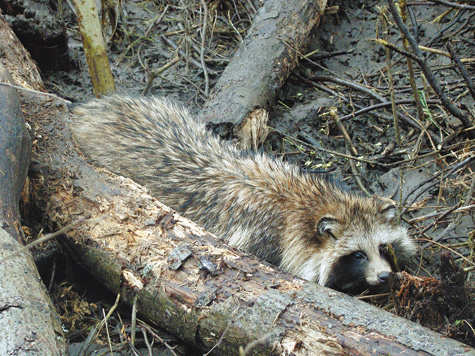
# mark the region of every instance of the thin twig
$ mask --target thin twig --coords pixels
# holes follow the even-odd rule
[[[195,59],[188,56],[186,54],[183,50],[179,49],[179,46],[171,40],[166,37],[163,34],[159,37],[168,45],[172,48],[177,51],[177,52],[186,62],[191,64],[197,68],[202,69],[202,67],[201,63],[196,60]],[[216,76],[216,72],[210,69],[208,69],[208,74],[212,76]]]
[[[156,29],[159,24],[160,24],[168,10],[170,6],[171,5],[167,4],[162,12],[159,16],[157,20],[152,21],[152,22],[149,27],[146,31],[144,35],[144,37],[149,37],[150,33],[153,30],[151,29]]]
[[[417,118],[421,123],[424,119],[424,111],[422,105],[421,99],[417,87],[412,60],[410,57],[406,57],[409,75],[409,80],[412,91],[413,96],[416,103],[417,113]],[[403,16],[403,20],[405,24],[407,20],[407,14],[408,10],[406,0],[401,1],[401,9]],[[409,49],[409,44],[406,38],[404,36],[403,41],[404,48],[407,50]],[[417,32],[417,23],[414,27],[414,31]],[[414,24],[414,16],[412,16],[411,19]],[[415,32],[414,36],[417,38],[417,34]]]
[[[337,109],[333,107],[332,109],[331,107],[330,113],[334,121],[342,134],[344,139],[347,144],[349,149],[354,156],[359,156],[358,152],[351,139],[346,129],[340,119],[338,114],[337,113]]]
[[[226,21],[229,25],[235,32],[238,37],[239,43],[242,43],[243,41],[243,39],[237,28],[236,28],[231,19],[230,13],[229,9],[227,14],[228,18],[226,20]]]
[[[422,241],[427,242],[430,244],[434,244],[442,248],[446,249],[455,254],[471,265],[475,266],[475,263],[471,261],[464,256],[458,252],[454,250],[449,247],[435,241],[429,240],[431,239],[422,238],[418,238],[417,241]]]
[[[83,222],[88,221],[94,221],[104,218],[102,217],[94,219],[87,219],[82,217],[68,225],[53,233],[49,233],[38,239],[22,247],[10,254],[0,260],[0,264],[13,257],[14,256],[19,254],[31,248],[49,240],[59,236],[65,233],[71,229],[75,226]]]
[[[208,70],[206,66],[205,60],[206,40],[207,27],[208,13],[208,8],[205,0],[201,0],[201,3],[203,7],[203,24],[201,32],[201,45],[200,56],[201,64],[205,79],[205,96],[208,97],[209,95],[209,81]]]
[[[145,345],[146,345],[149,355],[149,356],[153,356],[153,352],[152,347],[148,339],[146,330],[143,328],[141,329]]]
[[[100,321],[98,325],[94,326],[89,333],[88,336],[82,345],[80,350],[78,354],[81,355],[85,354],[91,344],[95,339],[109,319],[112,314],[116,309],[119,303],[120,299],[120,293],[119,293],[114,304],[109,311],[105,317]]]
[[[11,83],[0,82],[0,86],[5,86],[23,91],[35,94],[54,98],[55,99],[62,101],[67,104],[72,104],[72,102],[63,98],[60,97],[54,94],[39,91],[18,86],[10,84]]]
[[[436,218],[433,223],[430,224],[422,228],[423,229],[418,231],[418,235],[423,235],[427,231],[438,224],[441,221],[446,217],[452,213],[460,207],[460,204],[457,205],[451,208],[444,212],[441,216]],[[426,245],[422,247],[424,248],[428,246]]]
[[[347,86],[355,90],[362,92],[383,103],[391,103],[387,99],[377,94],[370,89],[358,84],[354,83],[350,81],[339,78],[326,75],[315,75],[310,77],[311,80],[320,81],[326,81],[333,82],[338,84]],[[424,130],[424,126],[419,122],[399,112],[398,111],[398,116],[412,126],[420,129]]]
[[[307,61],[310,57],[313,61],[326,59],[331,58],[342,55],[350,54],[354,52],[354,49],[349,49],[351,50],[346,50],[338,51],[323,53],[318,53],[319,49],[306,54],[299,59],[307,59]],[[312,63],[311,60],[310,63]]]
[[[429,0],[429,1],[447,6],[463,10],[470,10],[474,11],[475,10],[475,6],[463,4],[456,3],[444,0]]]
[[[371,97],[381,102],[388,102],[387,99],[377,94],[372,90],[366,87],[353,82],[336,77],[327,75],[314,75],[309,78],[314,81],[327,81],[346,86],[366,94]]]
[[[416,61],[418,59],[416,55],[408,51],[398,48],[397,46],[390,42],[386,40],[382,39],[374,39],[373,41],[378,44],[382,45],[408,58],[410,58]]]
[[[368,112],[382,108],[384,108],[392,105],[392,102],[385,102],[377,104],[376,104],[366,107],[362,108],[362,109],[341,117],[340,120],[343,121],[350,119]],[[411,104],[415,103],[415,99],[403,99],[399,100],[396,100],[395,103],[397,105],[407,104]],[[427,103],[432,104],[440,104],[440,100],[428,100]],[[420,128],[422,126],[416,125],[416,128]]]
[[[174,65],[180,60],[179,56],[175,56],[172,60],[167,63],[159,68],[152,71],[150,74],[145,87],[142,93],[142,95],[146,95],[150,89],[154,79],[157,77],[166,70]]]
[[[151,327],[144,322],[140,320],[138,320],[142,328],[143,328],[146,330],[156,339],[162,344],[166,346],[171,353],[175,356],[179,356],[175,352],[174,350],[176,346],[174,347],[171,346],[160,337]]]
[[[214,346],[205,354],[202,356],[209,356],[214,350],[216,348],[220,345],[226,334],[231,326],[243,315],[245,311],[243,311],[234,319],[230,321],[220,337]]]
[[[456,206],[450,208],[450,209],[443,211],[436,211],[426,215],[406,220],[410,224],[417,222],[425,221],[425,220],[433,218],[442,219],[446,217],[448,215],[460,213],[463,213],[471,210],[475,210],[475,204],[470,204],[472,205],[465,205],[460,207],[456,205]]]
[[[358,185],[363,192],[369,196],[372,195],[365,186],[361,179],[361,174],[355,164],[352,156],[358,156],[358,152],[353,144],[349,135],[346,129],[341,121],[338,116],[336,108],[332,108],[330,111],[331,116],[338,127],[344,138],[348,148],[350,152],[351,159],[349,159],[350,167]]]
[[[395,133],[396,133],[396,140],[399,147],[401,144],[401,138],[398,120],[396,104],[395,103],[395,98],[394,83],[392,73],[391,57],[389,49],[385,46],[386,67],[387,66],[388,81],[391,103]],[[389,40],[388,21],[386,15],[386,11],[381,14],[383,26],[383,33],[387,41]]]
[[[137,314],[137,300],[138,296],[136,295],[135,295],[132,306],[131,321],[131,343],[132,347],[135,347],[136,334]]]
[[[113,355],[113,351],[112,344],[109,331],[109,327],[108,325],[106,316],[105,311],[106,310],[102,309],[103,316],[103,320],[105,327],[108,343],[109,348],[111,355]]]
[[[406,208],[404,208],[403,213],[407,212],[408,207],[412,205],[422,194],[434,186],[438,182],[432,183],[418,193],[415,198],[412,199],[411,203],[407,204],[406,203],[409,197],[417,191],[417,190],[433,180],[442,174],[442,172],[438,172],[412,189],[412,190],[406,197],[402,205],[406,205]],[[443,175],[441,179],[446,179],[458,170],[464,168],[468,165],[475,161],[475,155],[469,157],[458,163],[452,166],[449,172]]]
[[[393,0],[388,0],[389,8],[394,19],[403,36],[407,39],[415,56],[413,59],[417,62],[424,74],[427,80],[442,103],[447,110],[461,121],[465,128],[470,129],[474,126],[473,125],[466,114],[452,103],[439,83],[436,79],[432,71],[423,57],[418,45],[406,25],[405,25]],[[468,130],[467,135],[471,138],[475,138],[475,130]]]
[[[462,76],[467,84],[469,91],[473,99],[475,100],[475,86],[468,73],[460,58],[454,48],[452,44],[453,43],[448,42],[446,46],[450,54],[452,59],[458,68]]]
[[[457,215],[455,219],[441,232],[431,241],[438,241],[442,239],[443,237],[447,236],[448,233],[454,229],[459,225],[463,215],[461,215],[463,214]],[[472,179],[471,185],[469,190],[468,191],[463,204],[462,207],[465,207],[469,205],[472,199],[473,194],[475,189],[475,175]]]

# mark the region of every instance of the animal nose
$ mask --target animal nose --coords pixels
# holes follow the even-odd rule
[[[378,274],[378,280],[380,284],[387,284],[389,280],[389,272],[383,272]]]

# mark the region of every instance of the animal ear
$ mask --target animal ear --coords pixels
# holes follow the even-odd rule
[[[318,221],[317,226],[317,230],[320,235],[322,235],[326,234],[335,237],[333,233],[334,233],[338,224],[338,222],[334,217],[330,216],[324,216]]]
[[[382,206],[381,213],[386,221],[390,223],[397,223],[398,213],[396,205],[391,202],[385,202]]]

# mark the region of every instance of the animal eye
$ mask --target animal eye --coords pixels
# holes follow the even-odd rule
[[[382,244],[384,245],[380,245],[379,250],[380,254],[383,255],[387,255],[388,253],[388,248],[387,244]]]
[[[356,260],[362,260],[366,258],[366,256],[363,252],[359,251],[358,251],[354,253],[353,253],[352,257]]]

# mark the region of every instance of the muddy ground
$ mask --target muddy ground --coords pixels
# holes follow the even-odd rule
[[[440,263],[441,252],[449,251],[454,259],[451,275],[458,275],[459,288],[470,295],[471,291],[459,283],[474,283],[475,252],[474,241],[474,140],[469,139],[460,122],[439,101],[418,66],[414,64],[414,76],[422,101],[422,116],[419,116],[410,87],[407,60],[402,54],[390,51],[392,82],[388,76],[388,58],[385,48],[374,40],[382,37],[403,49],[401,35],[393,23],[384,1],[331,1],[323,24],[317,30],[307,51],[280,91],[270,113],[270,134],[264,145],[266,151],[283,157],[307,170],[330,176],[343,182],[351,188],[390,198],[401,203],[403,222],[422,248],[409,272],[417,276],[441,278],[452,262]],[[108,22],[105,27],[111,65],[118,91],[139,94],[143,92],[151,71],[168,63],[174,56],[174,49],[162,40],[163,36],[179,45],[188,58],[199,58],[202,13],[199,0],[171,0],[167,1],[126,1],[120,10],[114,3],[108,14],[115,14],[117,21]],[[408,23],[420,45],[445,52],[447,41],[452,43],[473,80],[475,73],[475,7],[463,9],[417,1],[410,3]],[[48,6],[66,28],[68,51],[54,70],[48,67],[51,63],[39,57],[36,62],[43,63],[43,79],[48,91],[73,102],[79,102],[93,96],[74,12],[69,3],[52,3]],[[252,22],[253,15],[260,5],[259,1],[208,1],[213,29],[207,52],[207,66],[218,74],[210,78],[212,88]],[[102,306],[106,309],[114,299],[99,287],[83,281],[84,271],[72,271],[76,279],[57,280],[52,292],[71,341],[78,348],[84,340],[87,327],[93,324]],[[154,79],[148,95],[168,96],[197,113],[205,100],[203,71],[189,61],[182,60]],[[446,55],[425,51],[427,62],[452,102],[470,115],[473,123],[475,112],[475,97],[471,96],[459,71]],[[402,280],[394,286],[393,299],[365,298],[418,322],[424,322],[421,311],[443,313],[422,297],[411,299],[407,288],[422,289],[415,281]],[[475,340],[473,306],[466,305],[450,314],[427,322],[428,326],[474,346]],[[354,116],[357,111],[377,104],[376,94],[389,100],[391,86],[401,115],[398,141],[390,106]],[[336,109],[356,151],[357,160],[349,160],[350,148],[331,115],[332,107]],[[172,351],[173,338],[161,335],[167,343],[162,354],[194,354],[182,344]],[[117,331],[116,340],[127,333],[120,328],[129,310],[117,313],[111,322]],[[15,29],[21,31],[18,16],[6,16]],[[322,81],[321,75],[342,79],[347,82]],[[422,280],[430,291],[440,287],[440,282],[430,290],[432,280]],[[404,309],[411,302],[420,310],[411,312]],[[453,284],[446,275],[445,283],[453,288]],[[402,306],[393,303],[405,299]]]

